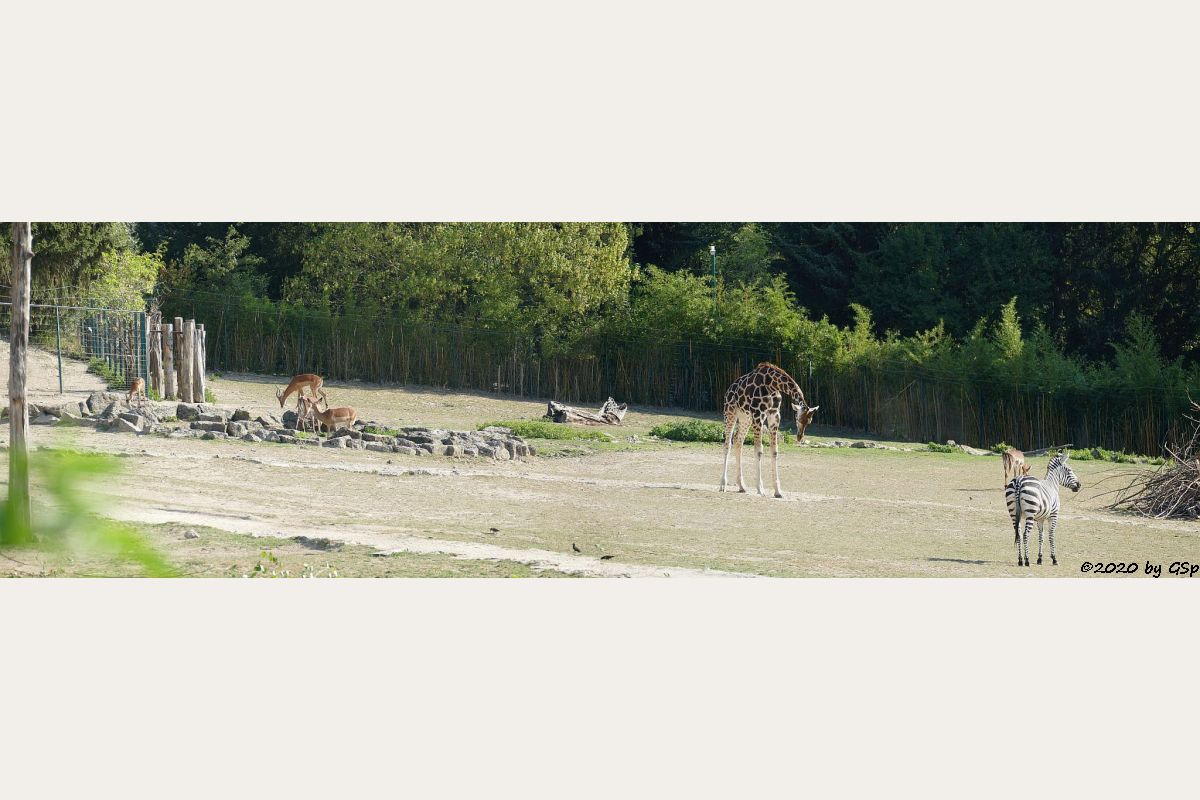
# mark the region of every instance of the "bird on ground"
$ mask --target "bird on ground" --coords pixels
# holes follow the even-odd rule
[[[608,560],[614,558],[614,556],[610,554],[606,555],[602,555],[599,560]]]
[[[574,543],[572,543],[572,548],[575,553],[580,553],[582,552],[580,548]]]

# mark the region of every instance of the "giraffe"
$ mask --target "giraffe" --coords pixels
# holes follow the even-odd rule
[[[782,498],[778,467],[778,439],[783,396],[787,395],[796,414],[797,442],[802,441],[806,427],[810,424],[819,406],[808,406],[796,381],[783,369],[768,362],[761,362],[754,370],[735,381],[726,392],[724,403],[724,468],[719,491],[727,491],[729,456],[736,440],[736,457],[739,492],[746,493],[741,464],[741,453],[747,429],[754,431],[759,495],[765,494],[762,481],[762,448],[764,427],[770,437],[774,472],[774,497]]]

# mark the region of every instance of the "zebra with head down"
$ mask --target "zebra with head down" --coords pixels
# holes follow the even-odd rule
[[[1052,564],[1057,565],[1055,542],[1055,533],[1060,505],[1059,486],[1065,486],[1075,492],[1079,491],[1081,485],[1079,479],[1068,464],[1068,454],[1060,453],[1052,458],[1048,466],[1046,477],[1040,480],[1026,475],[1016,477],[1007,484],[1005,491],[1006,502],[1014,527],[1018,561],[1018,566],[1029,566],[1028,541],[1034,521],[1038,524],[1039,539],[1038,546],[1038,565],[1042,563],[1043,524],[1048,519],[1050,523],[1049,538]]]

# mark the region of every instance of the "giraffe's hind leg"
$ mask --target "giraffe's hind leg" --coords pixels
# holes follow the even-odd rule
[[[775,498],[783,498],[779,474],[778,455],[778,449],[779,430],[777,425],[771,429],[771,444],[773,461],[774,479]]]
[[[734,435],[734,440],[733,445],[735,449],[738,490],[741,493],[747,493],[747,489],[744,482],[744,477],[742,463],[742,454],[745,435],[741,418],[735,423],[736,429]]]

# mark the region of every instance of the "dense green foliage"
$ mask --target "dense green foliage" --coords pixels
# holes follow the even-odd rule
[[[37,285],[88,292],[128,307],[153,283],[168,308],[209,321],[211,366],[262,370],[319,369],[332,376],[424,381],[580,398],[619,390],[630,401],[713,408],[732,373],[766,357],[783,364],[829,404],[821,421],[930,439],[959,432],[977,443],[1004,438],[1027,447],[1062,435],[1117,446],[1153,448],[1181,407],[1188,390],[1200,395],[1200,231],[1191,223],[212,223],[54,223],[35,228]],[[718,247],[718,274],[713,274],[708,245]],[[1069,422],[1074,409],[1080,409],[1080,432]]]

